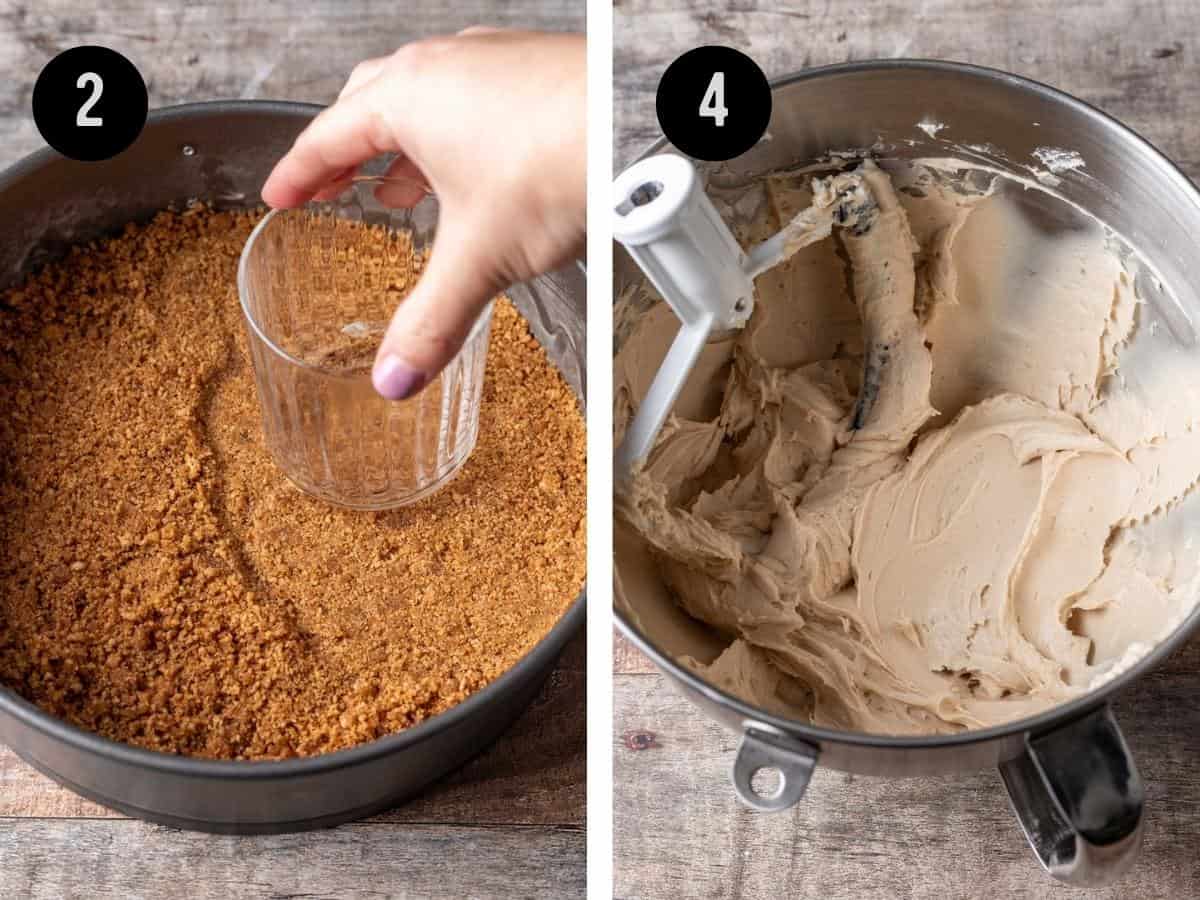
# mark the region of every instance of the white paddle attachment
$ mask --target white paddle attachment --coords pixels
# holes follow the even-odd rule
[[[624,171],[614,182],[614,234],[683,323],[627,430],[616,455],[616,476],[622,480],[648,455],[703,346],[713,332],[743,327],[753,311],[753,282],[747,270],[747,257],[707,196],[692,163],[676,155],[659,155],[640,161]]]

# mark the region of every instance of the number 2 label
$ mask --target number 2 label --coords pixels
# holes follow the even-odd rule
[[[76,127],[96,127],[103,126],[103,118],[90,115],[91,110],[100,99],[103,89],[103,82],[100,76],[93,72],[84,72],[77,78],[76,87],[81,89],[91,86],[92,92],[79,109],[76,118]]]
[[[728,111],[725,105],[725,74],[722,70],[713,74],[699,108],[699,115],[703,118],[712,118],[716,127],[723,127]]]

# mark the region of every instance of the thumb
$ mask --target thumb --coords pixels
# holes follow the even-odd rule
[[[443,230],[438,233],[429,261],[416,286],[394,313],[374,363],[373,384],[378,393],[390,400],[402,400],[415,394],[425,387],[457,354],[482,310],[503,286],[488,273],[488,267],[482,263],[470,237],[459,231],[447,231],[443,220]]]

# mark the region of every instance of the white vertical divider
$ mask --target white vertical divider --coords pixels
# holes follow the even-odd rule
[[[588,212],[587,255],[588,471],[587,773],[587,893],[590,900],[611,900],[613,889],[613,743],[613,667],[612,608],[613,574],[612,490],[613,486],[612,357],[612,231],[611,184],[613,177],[613,11],[611,0],[587,0],[588,61]]]

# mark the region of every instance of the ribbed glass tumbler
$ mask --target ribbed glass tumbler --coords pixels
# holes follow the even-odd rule
[[[437,215],[436,199],[429,195],[411,210],[388,210],[373,197],[374,182],[359,182],[335,201],[267,214],[251,235],[241,257],[238,280],[267,446],[286,476],[306,492],[338,505],[367,510],[389,509],[416,501],[445,484],[464,465],[476,442],[491,316],[490,304],[453,362],[413,398],[395,403],[375,393],[370,375],[375,352],[392,311],[413,286],[433,237]]]

